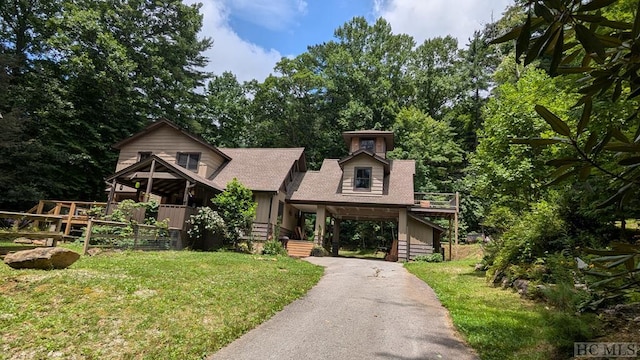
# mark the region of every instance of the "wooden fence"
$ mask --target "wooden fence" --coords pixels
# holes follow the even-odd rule
[[[12,251],[16,251],[28,249],[40,246],[56,246],[57,242],[65,235],[61,232],[62,222],[62,216],[57,215],[35,214],[8,212],[0,211],[0,256]],[[25,238],[23,241],[14,242],[19,238]]]
[[[164,229],[151,225],[135,224],[100,220],[90,219],[85,230],[83,254],[87,254],[90,248],[132,249],[141,250],[177,250],[182,248],[181,236],[181,229],[175,228]]]

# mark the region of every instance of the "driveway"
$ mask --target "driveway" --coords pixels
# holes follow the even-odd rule
[[[440,304],[431,288],[405,270],[401,264],[381,261],[325,257],[309,257],[306,261],[326,267],[325,274],[318,284],[302,298],[287,306],[272,318],[213,355],[208,359],[271,359],[278,360],[323,359],[396,359],[400,360],[421,359],[478,359],[474,352],[462,342],[453,329],[446,309]]]

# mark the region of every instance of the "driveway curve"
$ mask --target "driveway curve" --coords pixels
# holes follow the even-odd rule
[[[447,311],[437,299],[432,289],[405,269],[402,264],[371,260],[324,257],[309,257],[307,261],[325,267],[325,275],[304,297],[292,303],[267,321],[211,356],[208,360],[229,359],[238,360],[269,359],[280,360],[323,359],[396,359],[400,360],[437,359],[477,359],[475,353],[460,340],[450,322]]]

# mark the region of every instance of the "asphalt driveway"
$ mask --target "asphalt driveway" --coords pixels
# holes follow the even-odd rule
[[[440,304],[431,288],[405,270],[401,264],[380,261],[326,257],[322,258],[310,257],[308,261],[326,267],[325,274],[318,284],[304,297],[290,304],[272,318],[213,355],[208,359],[275,359],[280,360],[323,359],[396,359],[400,360],[419,359],[477,359],[476,355],[458,337],[452,327],[446,309]]]

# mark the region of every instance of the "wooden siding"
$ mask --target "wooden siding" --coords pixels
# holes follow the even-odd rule
[[[364,156],[358,156],[344,164],[343,171],[342,193],[346,195],[351,194],[351,195],[366,196],[370,195],[374,196],[383,194],[384,172],[384,168],[381,163],[369,157],[362,155]],[[372,167],[372,172],[371,191],[354,191],[354,184],[355,168],[358,167]]]
[[[385,158],[386,156],[386,143],[384,137],[377,137],[373,140],[375,140],[375,153],[379,156]],[[349,152],[350,154],[355,152],[360,149],[360,139],[371,139],[371,137],[362,137],[364,138],[356,137],[352,137]]]
[[[408,220],[408,231],[409,245],[408,243],[409,258],[412,259],[419,255],[430,254],[434,253],[433,239],[433,228],[428,225],[409,217]]]
[[[256,217],[255,221],[261,223],[269,223],[269,218],[270,202],[272,195],[268,193],[264,193],[256,192],[255,195],[255,201],[257,202]],[[277,212],[277,207],[276,210]]]
[[[183,205],[174,205],[160,204],[158,210],[158,214],[157,219],[161,221],[169,217],[169,227],[173,227],[182,229],[186,229],[185,221],[189,219],[190,215],[197,213],[197,209],[192,207],[188,207]]]
[[[167,162],[174,164],[176,163],[176,156],[178,152],[197,153],[201,153],[198,170],[198,175],[208,178],[217,170],[224,161],[222,157],[205,146],[191,139],[180,132],[167,126],[163,126],[141,138],[126,144],[121,148],[117,165],[116,172],[121,170],[138,162],[138,158],[139,152],[151,152]]]

